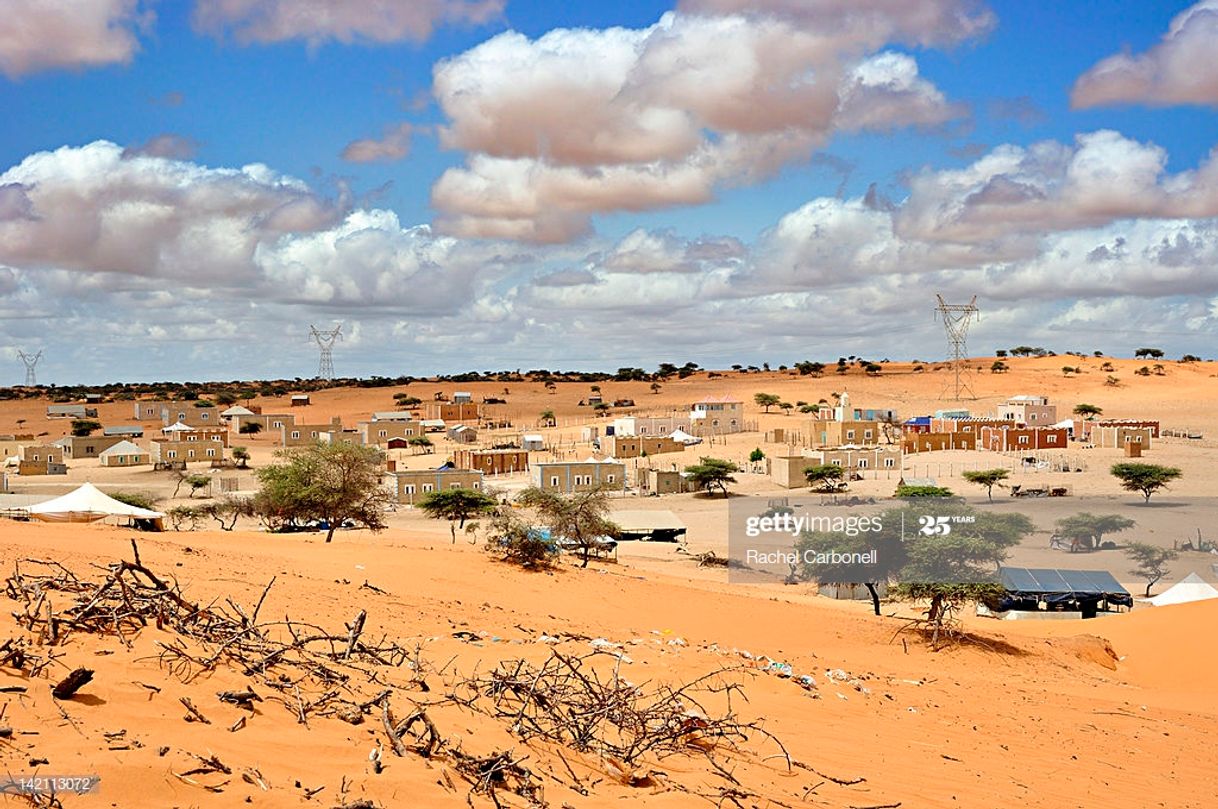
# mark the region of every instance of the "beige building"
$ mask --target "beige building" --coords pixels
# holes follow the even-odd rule
[[[458,449],[453,452],[453,463],[456,468],[480,471],[487,475],[511,474],[526,471],[529,467],[527,451],[515,449]]]
[[[448,439],[456,443],[472,444],[477,442],[478,432],[476,428],[467,424],[456,424],[448,429],[447,434]]]
[[[97,458],[105,449],[127,440],[120,436],[88,436],[84,437],[68,436],[54,442],[54,444],[62,449],[64,457],[76,460],[88,458]]]
[[[294,424],[281,426],[279,440],[280,446],[289,448],[294,447],[310,446],[319,442],[323,433],[331,433],[342,430],[341,417],[335,416],[329,423],[311,424]]]
[[[134,402],[134,419],[141,422],[154,421],[160,421],[162,418],[162,413],[165,408],[173,406],[176,403],[166,400],[138,400]]]
[[[1012,420],[1018,425],[1030,427],[1044,427],[1054,425],[1057,421],[1057,406],[1049,403],[1049,398],[1042,396],[1021,395],[1013,397],[998,406],[997,415],[999,419]]]
[[[601,452],[616,459],[633,458],[678,452],[682,452],[686,449],[684,444],[664,436],[628,435],[615,435],[606,435],[599,439],[599,447]]]
[[[1090,440],[1096,447],[1122,449],[1128,444],[1139,444],[1141,451],[1150,450],[1154,431],[1150,426],[1135,426],[1115,424],[1093,426],[1090,432]]]
[[[22,450],[18,467],[18,474],[22,476],[57,475],[67,474],[67,468],[64,462],[63,450],[59,447],[47,444],[32,444],[25,446]]]
[[[161,420],[163,425],[167,426],[179,423],[198,428],[223,428],[224,424],[220,414],[221,410],[216,407],[197,407],[194,402],[172,402],[163,406],[161,412]]]
[[[689,415],[691,434],[699,436],[731,434],[740,432],[744,430],[743,402],[726,397],[721,398],[709,397],[699,401],[692,403]]]
[[[627,416],[614,419],[612,423],[614,435],[623,436],[667,436],[679,429],[685,432],[691,432],[690,416],[686,415],[672,415],[668,416]]]
[[[75,419],[96,418],[98,414],[97,408],[89,407],[82,405],[48,405],[46,411],[47,419],[58,419],[62,418]]]
[[[615,490],[625,490],[625,465],[611,461],[601,461],[590,459],[582,462],[559,462],[535,464],[532,468],[532,484],[543,491],[552,491],[566,494],[591,491],[596,489]]]
[[[395,479],[397,502],[402,504],[413,505],[431,492],[449,489],[466,489],[481,490],[483,485],[483,475],[480,471],[457,469],[442,469],[440,470],[407,470],[388,473]]]
[[[958,418],[942,417],[931,418],[929,433],[972,433],[979,436],[983,427],[991,427],[999,429],[1018,426],[1014,419],[1008,419],[977,417]]]
[[[640,491],[644,494],[653,494],[660,495],[684,493],[694,491],[694,487],[681,472],[674,470],[665,470],[650,468],[638,470],[638,483]]]
[[[132,442],[124,440],[110,447],[99,454],[100,465],[107,467],[126,467],[146,465],[152,462],[150,453]]]
[[[149,448],[152,463],[185,463],[211,461],[219,461],[225,458],[225,447],[221,443],[213,441],[202,442],[196,441],[174,441],[154,440]]]
[[[825,447],[834,447],[848,444],[859,445],[872,445],[880,443],[883,437],[882,425],[879,421],[865,420],[855,420],[835,421],[814,419],[808,423],[813,445]]]
[[[871,471],[900,471],[902,464],[902,453],[900,447],[893,445],[880,445],[865,447],[842,447],[811,450],[802,455],[773,457],[767,460],[770,476],[776,485],[792,489],[808,486],[804,473],[807,468],[824,465],[834,465],[843,468],[847,481],[856,475]]]
[[[357,429],[361,435],[364,444],[383,446],[395,439],[408,439],[424,435],[425,430],[421,422],[412,420],[404,421],[390,421],[379,420],[375,421],[363,421],[357,422]]]
[[[243,427],[248,424],[259,424],[259,434],[268,433],[278,433],[286,426],[290,426],[296,424],[296,418],[294,414],[268,414],[255,413],[247,415],[242,414],[233,416],[228,419],[231,432],[241,433]]]
[[[0,435],[0,464],[7,458],[15,457],[19,458],[24,447],[36,442],[34,434],[7,434],[5,435]]]

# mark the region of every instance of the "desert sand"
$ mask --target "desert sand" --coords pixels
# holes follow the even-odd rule
[[[1218,652],[1212,642],[1218,602],[1155,608],[1090,621],[1012,622],[966,619],[976,641],[934,650],[905,628],[913,609],[891,604],[876,618],[865,604],[819,599],[809,587],[730,584],[723,569],[698,567],[694,554],[725,548],[725,500],[693,495],[622,499],[621,507],[671,509],[690,527],[687,553],[651,543],[624,548],[618,561],[533,574],[504,565],[463,540],[451,545],[446,525],[401,508],[381,534],[343,530],[329,546],[312,534],[273,536],[253,529],[140,534],[114,527],[0,522],[0,571],[47,572],[51,567],[28,560],[55,560],[82,578],[104,580],[107,566],[132,557],[135,538],[144,564],[176,583],[191,604],[239,606],[248,615],[265,591],[261,620],[304,622],[343,637],[359,611],[367,612],[366,638],[387,638],[413,651],[423,669],[363,662],[359,673],[337,687],[293,670],[246,673],[231,664],[204,671],[167,662],[164,646],[182,643],[201,659],[216,652],[154,623],[121,637],[70,630],[60,643],[38,645],[39,630],[18,619],[31,607],[11,586],[0,622],[0,640],[24,638],[32,655],[53,659],[33,678],[10,665],[0,667],[0,686],[27,689],[0,694],[0,724],[13,732],[0,740],[7,774],[100,775],[96,793],[59,796],[64,806],[344,806],[492,806],[492,799],[458,771],[454,749],[477,757],[505,751],[535,776],[548,806],[918,807],[1087,807],[1112,806],[1212,807],[1217,782]],[[689,746],[677,754],[645,757],[626,768],[602,755],[512,735],[511,723],[450,702],[463,680],[509,662],[594,653],[591,665],[605,677],[613,670],[640,687],[679,686],[707,676],[740,684],[729,708],[740,721],[761,723],[735,748]],[[1107,387],[1098,360],[1069,358],[1086,372],[1064,379],[1059,358],[1012,360],[1009,374],[978,374],[975,413],[1014,393],[1045,393],[1064,408],[1091,401],[1113,417],[1158,417],[1165,427],[1201,431],[1202,441],[1164,440],[1146,460],[1182,466],[1186,476],[1163,498],[1185,504],[1140,520],[1140,537],[1167,544],[1193,535],[1218,457],[1215,364],[1167,365],[1165,377],[1132,375],[1142,362],[1114,360],[1123,385]],[[763,431],[801,418],[760,412],[750,401],[758,390],[812,403],[846,389],[857,406],[896,407],[904,417],[940,408],[945,374],[892,364],[878,377],[800,377],[776,372],[671,381],[654,395],[645,383],[600,383],[606,399],[635,398],[635,413],[679,410],[703,395],[737,395]],[[590,386],[561,382],[552,394],[539,383],[417,383],[404,388],[320,391],[297,416],[314,423],[339,415],[348,424],[392,405],[392,394],[403,390],[427,401],[435,391],[508,396],[501,416],[532,432],[542,409],[554,409],[560,425],[546,431],[561,454],[587,452],[575,443],[582,425],[599,421],[577,403]],[[299,711],[334,690],[353,703],[372,700],[386,688],[396,718],[424,707],[445,745],[434,757],[394,755],[375,704],[354,725],[322,709]],[[1132,508],[1106,472],[1116,452],[1080,449],[1086,472],[1067,474],[1074,496],[1037,516],[1047,526],[1057,511]],[[111,490],[141,488],[163,495],[173,486],[164,472],[101,469],[83,460],[64,479],[15,479],[17,491],[56,494],[87,478]],[[44,401],[0,402],[0,431],[64,432],[68,424],[44,419]],[[755,445],[772,455],[785,449],[747,433],[664,460],[684,464],[705,453],[742,460]],[[984,494],[958,480],[960,468],[994,462],[992,453],[942,453],[937,476],[984,508]],[[80,665],[95,670],[94,679],[70,699],[55,700],[49,689]],[[217,700],[217,692],[249,688],[264,698],[250,710]],[[247,441],[255,467],[272,459],[273,441],[263,435]],[[774,493],[764,475],[743,473],[734,492]],[[130,423],[130,403],[102,404],[103,423]],[[886,477],[854,484],[859,493],[888,496],[896,482]],[[406,466],[433,466],[449,449],[441,442],[435,455],[399,454]],[[703,702],[708,717],[728,710],[720,694]],[[71,605],[71,593],[49,592],[54,611]],[[186,721],[185,696],[210,722]],[[498,791],[503,806],[530,806],[523,797]],[[211,756],[231,772],[195,772]],[[269,413],[287,401],[256,401]]]

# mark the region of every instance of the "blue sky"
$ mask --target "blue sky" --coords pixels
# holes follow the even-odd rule
[[[19,0],[0,31],[0,258],[0,347],[46,350],[45,381],[309,375],[315,360],[304,336],[308,322],[343,321],[349,338],[335,353],[339,373],[423,373],[501,367],[654,365],[660,361],[783,362],[845,354],[937,357],[940,336],[923,322],[935,291],[978,294],[991,316],[974,341],[977,352],[1022,342],[1126,352],[1154,332],[1173,350],[1204,353],[1216,323],[1218,170],[1204,171],[1218,133],[1218,68],[1195,57],[1218,30],[1218,4],[1134,2],[1037,4],[927,0],[930,17],[909,14],[910,4],[720,0],[601,3],[447,0],[376,0],[350,20],[333,0],[305,0],[289,14],[282,0],[179,3],[97,0],[91,19],[59,19],[37,0]],[[860,337],[826,327],[815,312],[831,305],[861,311]],[[358,141],[367,149],[398,149],[373,163],[350,159]],[[13,43],[4,28],[22,25],[46,39]],[[884,330],[910,335],[899,347],[884,344]],[[21,380],[15,360],[0,379]],[[753,69],[745,92],[730,86]]]

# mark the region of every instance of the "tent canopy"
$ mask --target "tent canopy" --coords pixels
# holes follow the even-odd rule
[[[671,439],[680,443],[688,445],[700,443],[702,439],[687,432],[677,427],[668,437]]]
[[[1209,599],[1218,598],[1218,590],[1193,572],[1164,592],[1149,599],[1149,603],[1155,606],[1163,606],[1187,603]]]
[[[28,511],[31,517],[48,522],[93,522],[115,516],[152,520],[160,522],[165,515],[161,512],[153,511],[128,505],[105,494],[90,483],[85,483],[74,491],[57,498],[29,507]]]

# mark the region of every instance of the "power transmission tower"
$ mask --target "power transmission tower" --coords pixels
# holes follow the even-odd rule
[[[341,328],[341,323],[332,330],[320,330],[310,324],[311,338],[318,344],[320,355],[319,369],[317,378],[329,381],[334,378],[334,371],[332,353],[334,343],[342,339]]]
[[[25,382],[26,387],[37,387],[36,370],[36,366],[42,357],[43,352],[40,349],[35,355],[30,355],[21,350],[17,350],[18,355],[24,364],[26,369]]]
[[[957,402],[962,399],[962,394],[967,392],[972,399],[978,398],[970,383],[971,369],[967,364],[968,358],[966,342],[969,328],[974,318],[980,319],[975,295],[968,304],[948,304],[941,295],[937,294],[938,305],[935,310],[937,317],[943,321],[948,340],[954,381],[954,398]],[[946,394],[953,386],[950,381],[945,387],[941,396]]]

